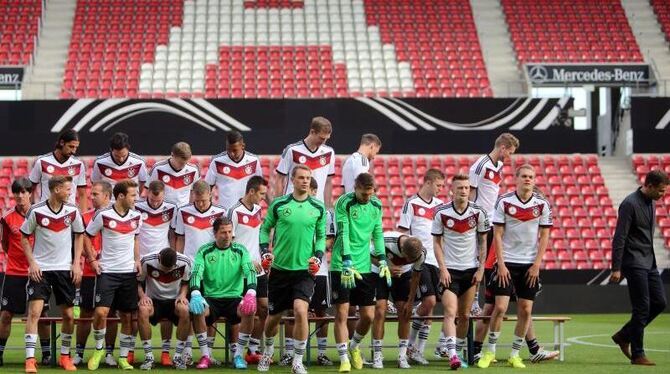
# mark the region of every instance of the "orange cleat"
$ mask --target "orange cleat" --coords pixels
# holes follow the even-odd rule
[[[25,360],[25,373],[37,373],[37,363],[35,358],[30,358]]]
[[[172,366],[172,360],[169,352],[162,352],[161,355],[161,365],[164,366]]]
[[[59,361],[59,366],[60,366],[66,371],[76,371],[77,369],[69,355],[61,355]]]
[[[134,351],[129,351],[127,357],[127,359],[128,363],[132,365],[134,362]]]

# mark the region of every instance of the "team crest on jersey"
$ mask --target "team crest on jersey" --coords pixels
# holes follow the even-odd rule
[[[105,176],[110,177],[113,173],[111,169],[108,168],[104,170],[104,172]]]
[[[476,226],[476,222],[474,218],[475,217],[470,217],[470,219],[468,221],[468,226],[472,228]]]
[[[165,175],[162,177],[162,181],[165,183],[169,183],[171,179],[169,175]]]
[[[319,162],[322,166],[326,165],[327,161],[326,157],[320,157]]]
[[[76,171],[74,167],[73,168],[72,166],[68,168],[67,172],[69,176],[74,176]]]
[[[193,224],[195,222],[195,218],[193,216],[189,216],[187,219],[187,221],[189,224]]]
[[[46,169],[47,172],[51,174],[51,172],[52,174],[55,170],[54,166],[50,165],[48,165]]]
[[[70,226],[72,222],[70,216],[66,216],[63,221],[65,226],[68,227]]]
[[[534,217],[538,217],[540,215],[540,211],[538,207],[537,206],[532,209],[532,213]]]
[[[447,222],[447,227],[452,228],[455,224],[455,223],[452,219],[448,219]]]
[[[170,216],[168,212],[166,211],[167,212],[163,212],[161,217],[163,221],[164,222],[168,222],[170,220]]]
[[[426,212],[424,208],[420,208],[419,207],[418,212],[420,215],[424,215]]]
[[[142,213],[141,214],[141,219],[143,220],[147,220],[149,216],[148,217],[148,213],[144,212]]]
[[[249,165],[247,165],[244,169],[245,173],[248,175],[252,173],[253,171],[252,167]]]
[[[133,168],[129,168],[127,173],[129,178],[133,178],[135,175],[135,169]]]
[[[516,214],[517,211],[515,207],[511,206],[508,209],[509,214],[512,215]]]
[[[43,226],[48,226],[50,224],[50,220],[48,218],[44,217],[43,219],[42,217],[41,224]]]
[[[303,155],[304,156],[300,156],[298,159],[299,162],[301,163],[305,163],[307,160],[307,158]]]
[[[245,223],[245,224],[249,222],[249,217],[247,216],[243,216],[242,219],[243,223]]]
[[[114,220],[110,220],[109,222],[109,226],[112,230],[113,229],[117,227],[117,222]]]
[[[229,174],[231,170],[228,166],[225,166],[223,169],[223,173],[225,174]]]
[[[183,178],[183,182],[186,186],[187,185],[191,183],[191,179],[190,175],[185,175]]]
[[[154,278],[158,278],[160,276],[160,272],[156,270],[154,270],[151,275]]]
[[[216,217],[210,217],[209,221],[210,225],[213,225],[216,219]]]
[[[8,301],[6,297],[3,297],[2,300],[2,305],[5,306],[8,304]]]
[[[130,224],[131,228],[136,229],[137,227],[137,222],[133,220],[133,221],[130,222]]]
[[[209,256],[207,259],[208,262],[212,264],[216,262],[218,258],[216,257],[218,256]]]

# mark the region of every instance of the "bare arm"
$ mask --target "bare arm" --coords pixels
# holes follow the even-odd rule
[[[396,229],[396,231],[397,231],[404,234],[409,234],[409,229],[402,227],[398,226]]]
[[[510,281],[510,275],[508,270],[505,265],[504,261],[503,252],[503,243],[502,239],[504,232],[504,225],[494,225],[494,245],[496,253],[497,263],[498,282],[501,286],[505,287]]]
[[[80,285],[82,273],[80,262],[81,257],[83,249],[84,234],[76,233],[74,236],[74,256],[72,266],[71,274],[74,285],[78,287]]]
[[[469,196],[469,200],[474,202],[477,195],[477,188],[471,186],[470,189]]]
[[[275,179],[275,181],[274,190],[272,194],[276,197],[281,196],[285,193],[284,192],[288,176],[277,173]]]
[[[36,263],[33,255],[33,251],[30,243],[27,237],[24,234],[21,239],[21,243],[23,250],[25,256],[29,264],[29,275],[31,279],[37,282],[41,281],[42,274],[38,264]]]
[[[182,253],[183,255],[184,249],[185,237],[182,235],[175,235],[175,249],[178,253]]]
[[[333,207],[332,190],[332,177],[331,176],[327,177],[326,182],[324,188],[324,196],[325,204],[327,208],[331,208]]]
[[[77,188],[77,192],[80,212],[86,212],[88,209],[88,201],[86,193],[86,186],[80,186],[78,187]]]

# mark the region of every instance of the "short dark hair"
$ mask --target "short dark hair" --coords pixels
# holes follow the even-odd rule
[[[330,121],[324,117],[318,116],[312,119],[310,126],[310,130],[314,130],[313,131],[318,134],[321,133],[332,133],[332,125]]]
[[[222,216],[217,218],[216,218],[213,223],[213,231],[215,234],[219,230],[221,226],[233,225],[231,219],[227,217]]]
[[[652,170],[645,175],[644,185],[647,186],[657,187],[660,185],[666,185],[670,184],[669,176],[664,172],[660,170]]]
[[[107,194],[109,198],[111,198],[113,194],[113,188],[111,184],[109,182],[105,181],[99,181],[92,183],[92,187],[97,186],[101,186],[103,193]]]
[[[168,268],[172,268],[176,264],[177,258],[177,252],[173,249],[169,247],[166,247],[159,252],[159,260],[160,264]]]
[[[79,136],[77,131],[73,129],[69,129],[62,131],[58,136],[55,146],[55,148],[61,148],[62,145],[71,141],[79,141]]]
[[[133,180],[129,179],[125,179],[118,182],[116,184],[113,189],[113,194],[115,199],[117,199],[120,194],[124,194],[124,195],[128,194],[129,187],[130,188],[136,188],[138,187],[138,183]]]
[[[367,173],[361,173],[356,177],[355,182],[355,187],[359,187],[367,189],[372,188],[376,188],[374,177],[371,174]]]
[[[252,190],[258,191],[261,185],[265,186],[269,185],[268,181],[264,178],[260,176],[256,175],[257,176],[252,176],[248,181],[246,185],[245,193],[249,193]]]
[[[420,239],[412,236],[408,236],[406,240],[404,241],[401,249],[403,253],[407,255],[411,259],[418,259],[421,255],[421,254],[424,249],[423,245]]]
[[[122,132],[118,132],[114,134],[113,134],[111,138],[110,139],[110,149],[114,150],[129,149],[130,149],[129,136],[126,134]]]
[[[446,179],[446,177],[444,173],[438,169],[432,168],[426,171],[423,179],[424,183],[426,182],[433,181],[437,179]]]
[[[231,145],[240,142],[244,140],[241,132],[234,130],[230,131],[226,134],[226,143],[227,145]]]
[[[23,192],[27,192],[32,193],[34,188],[33,184],[29,179],[24,177],[22,177],[15,179],[12,183],[11,187],[11,191],[13,194],[17,194]]]
[[[51,177],[48,182],[48,188],[50,192],[54,192],[55,188],[59,187],[68,182],[72,182],[72,177],[68,176],[61,176],[57,175],[52,177]]]
[[[205,180],[201,179],[192,184],[191,192],[197,195],[202,195],[206,193],[211,193],[211,187]]]
[[[313,190],[318,190],[318,184],[317,180],[313,177],[311,177],[310,184],[310,189]]]
[[[367,145],[374,144],[380,147],[381,147],[382,144],[380,139],[377,135],[370,133],[366,133],[361,136],[361,139],[360,144],[363,145]]]
[[[165,190],[165,183],[160,180],[154,180],[152,181],[151,181],[148,187],[148,191],[153,195],[157,195]]]

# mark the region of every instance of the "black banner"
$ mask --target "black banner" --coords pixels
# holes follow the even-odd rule
[[[666,153],[670,152],[670,98],[664,97],[651,98],[647,97],[632,97],[631,102],[631,124],[633,132],[633,151],[636,153]]]
[[[651,80],[649,65],[645,64],[525,64],[528,81],[531,85],[536,87],[543,86],[581,86],[589,84],[601,86],[648,86]]]
[[[279,154],[285,145],[306,137],[311,118],[320,115],[332,120],[334,131],[329,143],[341,154],[350,153],[358,147],[361,133],[372,132],[380,136],[383,142],[382,153],[411,154],[479,153],[489,152],[497,135],[508,130],[520,138],[522,153],[591,153],[597,148],[595,130],[577,131],[559,124],[558,113],[572,107],[572,101],[567,99],[425,99],[361,98],[357,99],[273,100],[206,100],[202,99],[144,100],[111,99],[103,100],[0,102],[0,148],[3,155],[36,155],[51,149],[56,133],[68,128],[78,129],[82,138],[81,155],[97,155],[107,150],[109,137],[118,130],[130,134],[134,151],[141,154],[166,154],[172,144],[182,140],[191,143],[195,154],[216,154],[224,148],[224,134],[231,129],[242,131],[250,151],[261,154]]]
[[[20,89],[22,83],[24,71],[23,67],[18,67],[0,66],[0,89]]]

